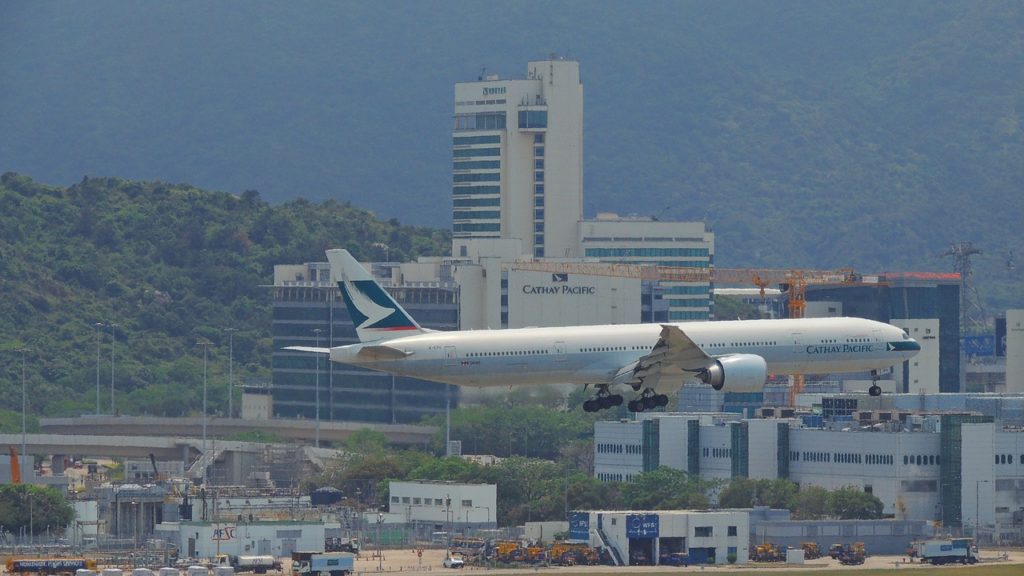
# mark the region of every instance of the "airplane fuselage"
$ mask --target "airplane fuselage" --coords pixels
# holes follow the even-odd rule
[[[386,340],[386,346],[404,353],[402,358],[384,358],[359,352],[374,342],[331,348],[331,360],[381,371],[461,386],[477,387],[561,383],[590,384],[610,384],[622,367],[649,353],[658,341],[662,324],[635,324],[475,331],[433,332]],[[890,367],[911,357],[919,347],[900,329],[887,324],[859,318],[824,318],[816,319],[730,321],[675,323],[708,356],[721,357],[736,354],[754,354],[764,359],[770,374],[808,374],[878,370]],[[662,390],[677,388],[682,384],[682,377],[658,386]]]

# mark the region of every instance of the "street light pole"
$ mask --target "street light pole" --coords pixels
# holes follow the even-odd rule
[[[201,457],[202,467],[202,483],[204,490],[207,485],[207,471],[208,463],[206,462],[207,448],[207,370],[208,348],[210,344],[209,340],[202,339],[197,343],[203,347],[203,397],[202,420],[202,453]]]
[[[26,359],[27,353],[31,352],[31,349],[25,348],[15,350],[21,353],[22,357],[22,375],[22,413],[21,456],[23,460],[26,456],[26,417],[27,405],[26,382]]]
[[[382,567],[383,557],[382,553],[381,530],[384,519],[384,516],[382,512],[378,512],[377,525],[377,545],[379,565],[378,570],[382,572]]]
[[[228,413],[228,418],[233,418],[233,334],[238,331],[236,328],[226,328],[225,330],[229,335],[229,375],[228,398],[229,402]]]
[[[446,555],[450,556],[451,552],[451,548],[450,543],[452,526],[451,511],[451,498],[449,494],[446,494],[446,520],[447,524],[446,535]]]
[[[975,522],[975,529],[974,533],[975,545],[978,544],[980,524],[980,483],[988,483],[988,480],[976,480],[976,499]]]
[[[316,369],[315,392],[315,447],[320,448],[320,389],[319,385],[320,367],[320,353],[315,353]],[[320,337],[322,330],[318,328],[313,330],[315,335],[316,347],[319,348]]]
[[[115,354],[116,332],[116,324],[112,322],[108,325],[111,329],[112,340],[111,353],[111,386],[110,384],[111,401],[110,414],[112,415],[116,414],[115,409],[114,387],[115,381]]]
[[[94,324],[96,339],[96,415],[98,416],[101,411],[100,363],[101,330],[105,325],[98,322]]]

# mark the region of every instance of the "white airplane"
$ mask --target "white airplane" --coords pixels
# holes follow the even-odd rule
[[[360,343],[329,348],[293,346],[284,349],[330,355],[331,361],[458,386],[481,387],[571,383],[596,386],[596,396],[583,404],[588,413],[622,404],[623,396],[610,392],[612,387],[629,386],[639,394],[627,404],[630,411],[639,412],[668,404],[668,397],[688,379],[702,380],[717,390],[760,391],[769,374],[807,374],[870,371],[875,382],[879,371],[908,360],[921,348],[903,329],[875,321],[857,318],[790,319],[560,327],[470,331],[436,331],[422,328],[345,249],[327,250],[332,276],[338,283]],[[878,396],[882,389],[873,382],[869,393]]]

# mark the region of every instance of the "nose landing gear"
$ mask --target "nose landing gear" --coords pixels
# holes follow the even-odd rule
[[[880,396],[882,392],[881,387],[877,383],[879,380],[879,375],[877,370],[872,370],[871,373],[872,380],[872,384],[869,388],[869,396]]]

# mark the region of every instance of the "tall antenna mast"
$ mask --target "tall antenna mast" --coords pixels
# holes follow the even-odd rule
[[[984,253],[979,249],[975,248],[970,241],[953,243],[941,256],[953,256],[955,268],[960,275],[960,302],[961,322],[960,331],[961,337],[968,333],[985,327],[986,314],[973,279],[971,257]]]

